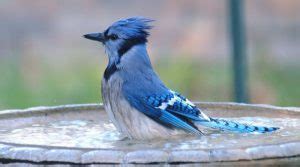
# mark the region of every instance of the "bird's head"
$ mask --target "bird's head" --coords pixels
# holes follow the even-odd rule
[[[105,47],[105,48],[109,55],[116,55],[121,56],[134,46],[140,44],[144,44],[147,42],[147,38],[149,34],[148,30],[152,28],[152,26],[148,23],[153,21],[153,20],[141,17],[134,17],[130,18],[124,19],[118,21],[114,23],[110,26],[103,32],[97,33],[92,33],[84,35],[85,38],[92,40],[101,42]]]

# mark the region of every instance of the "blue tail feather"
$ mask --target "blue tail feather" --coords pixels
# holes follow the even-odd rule
[[[214,118],[209,118],[212,120],[210,121],[198,121],[197,123],[200,125],[212,128],[217,129],[228,131],[233,131],[241,133],[249,133],[254,132],[263,133],[270,132],[280,129],[277,127],[268,127],[260,126],[248,125],[231,121],[227,120]]]

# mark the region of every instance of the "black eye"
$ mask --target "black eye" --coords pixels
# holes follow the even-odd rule
[[[118,39],[118,36],[114,34],[113,34],[109,36],[109,39],[114,40]]]

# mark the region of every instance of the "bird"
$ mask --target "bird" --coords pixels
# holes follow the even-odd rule
[[[102,98],[104,107],[110,120],[121,134],[126,138],[137,140],[149,140],[157,138],[169,139],[175,136],[184,135],[192,135],[201,137],[205,135],[199,127],[206,127],[224,131],[243,133],[250,133],[255,132],[259,133],[272,132],[280,128],[277,127],[269,127],[249,125],[219,118],[214,118],[207,115],[197,106],[181,94],[167,87],[162,81],[154,70],[147,51],[147,45],[149,32],[153,27],[151,23],[155,20],[144,17],[137,16],[121,19],[115,22],[102,32],[86,34],[82,37],[99,42],[104,46],[106,55],[108,56],[108,64],[105,70],[101,83]]]

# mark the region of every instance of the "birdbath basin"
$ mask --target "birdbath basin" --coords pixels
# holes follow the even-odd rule
[[[264,105],[254,105],[231,103],[197,103],[202,109],[207,114],[214,117],[220,117],[246,123],[259,125],[274,126],[280,127],[280,130],[271,133],[261,134],[245,134],[229,133],[209,130],[205,130],[206,135],[201,137],[188,136],[181,136],[177,138],[165,140],[138,141],[122,139],[120,135],[109,121],[102,105],[98,104],[69,105],[49,107],[37,107],[20,110],[8,110],[0,111],[0,163],[23,164],[68,164],[72,165],[77,164],[150,164],[154,165],[169,164],[211,163],[214,165],[223,164],[236,165],[251,164],[255,165],[264,164],[300,164],[300,108],[292,107],[287,108]]]

